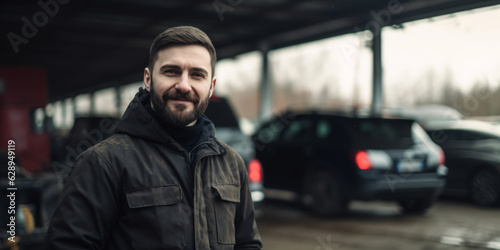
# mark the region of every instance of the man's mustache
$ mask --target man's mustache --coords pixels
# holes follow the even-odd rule
[[[191,92],[182,93],[177,90],[173,90],[175,91],[170,91],[163,94],[162,97],[163,101],[165,102],[169,99],[180,99],[190,101],[196,104],[199,102],[199,98],[193,93],[190,91]]]

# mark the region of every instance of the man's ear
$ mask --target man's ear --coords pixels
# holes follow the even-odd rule
[[[143,79],[145,88],[149,93],[150,91],[152,75],[150,70],[147,66],[144,71],[144,74]]]
[[[210,97],[213,95],[216,84],[216,77],[213,77],[213,78],[210,84],[211,84],[210,89]]]

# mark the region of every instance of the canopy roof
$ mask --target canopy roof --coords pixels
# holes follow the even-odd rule
[[[56,100],[81,93],[141,80],[143,69],[147,65],[149,47],[154,37],[168,27],[180,25],[191,25],[201,28],[210,36],[216,48],[219,59],[235,56],[242,53],[265,48],[273,49],[366,29],[370,27],[390,25],[489,5],[500,4],[499,0],[335,0],[311,0],[307,1],[289,0],[151,0],[147,1],[117,0],[84,1],[80,0],[47,0],[33,1],[3,0],[0,4],[0,15],[2,40],[0,65],[5,66],[39,66],[47,70],[49,100]]]

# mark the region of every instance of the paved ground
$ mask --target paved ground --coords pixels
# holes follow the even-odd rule
[[[264,245],[264,249],[277,250],[322,250],[381,249],[385,250],[398,249],[408,250],[459,249],[500,249],[500,208],[481,208],[467,202],[447,199],[438,201],[425,215],[402,215],[395,203],[377,202],[352,202],[347,216],[327,219],[313,216],[299,206],[288,202],[266,202],[262,215],[257,221]]]

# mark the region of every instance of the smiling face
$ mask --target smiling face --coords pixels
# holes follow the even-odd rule
[[[144,81],[146,90],[151,92],[151,104],[155,112],[162,121],[178,126],[191,126],[195,124],[197,119],[203,114],[207,107],[209,99],[212,94],[215,87],[216,80],[211,69],[211,58],[207,49],[199,45],[175,45],[158,51],[156,60],[152,72],[147,67],[144,72]]]

